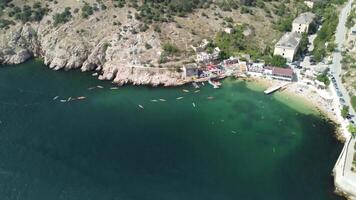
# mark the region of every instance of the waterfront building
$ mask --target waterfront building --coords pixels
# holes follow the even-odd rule
[[[184,65],[182,69],[183,71],[183,79],[192,78],[197,78],[199,74],[199,70],[197,64],[193,63],[188,64]]]
[[[288,81],[292,81],[293,79],[294,73],[293,69],[289,68],[285,68],[273,67],[272,70],[272,78],[274,79]]]

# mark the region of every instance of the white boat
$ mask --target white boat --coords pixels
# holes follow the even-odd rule
[[[159,101],[163,102],[167,101],[164,99],[159,99]]]
[[[92,76],[98,76],[98,73],[93,73]]]
[[[110,89],[112,90],[116,90],[120,88],[116,87],[111,87]]]
[[[178,97],[175,99],[180,100],[184,98],[185,97]]]
[[[188,93],[190,91],[188,90],[184,89],[181,91]]]
[[[66,100],[62,100],[64,99],[60,100],[60,102],[64,103],[68,101]]]
[[[152,100],[150,101],[152,102],[159,102],[155,99],[154,99]]]
[[[218,89],[221,84],[218,82],[214,82],[211,80],[209,80],[208,83],[213,86],[214,89]]]
[[[52,99],[55,100],[59,98],[59,96],[56,96]]]
[[[197,93],[201,91],[200,90],[197,90],[193,93]]]
[[[194,102],[192,103],[193,107],[197,107],[196,106]]]
[[[103,86],[99,85],[98,84],[97,88],[101,89],[105,88]]]
[[[145,108],[141,105],[137,105],[142,109],[143,109]]]
[[[78,99],[76,100],[83,100],[87,98],[85,96],[81,96],[76,98]]]
[[[197,89],[200,88],[198,84],[195,82],[192,83],[193,86],[195,86],[193,87]]]

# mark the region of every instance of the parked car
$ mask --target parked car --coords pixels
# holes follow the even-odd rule
[[[342,104],[345,104],[347,102],[342,98],[339,99]]]

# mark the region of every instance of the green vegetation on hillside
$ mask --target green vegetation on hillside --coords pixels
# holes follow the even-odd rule
[[[327,0],[319,2],[316,6],[315,5],[314,11],[319,17],[323,19],[322,27],[321,28],[317,34],[317,36],[314,41],[314,49],[312,53],[313,54],[316,61],[322,61],[322,60],[326,55],[334,50],[333,46],[328,47],[330,48],[326,48],[326,43],[330,43],[333,42],[334,38],[334,34],[336,30],[336,28],[338,24],[338,14],[336,6],[333,4],[341,4],[345,2],[345,0]]]
[[[14,17],[15,20],[21,21],[24,23],[30,21],[38,21],[42,20],[43,16],[48,12],[48,9],[42,7],[40,2],[37,2],[33,4],[32,9],[30,6],[26,5],[25,5],[21,8],[16,6],[11,8],[7,15],[10,17]]]
[[[180,51],[178,47],[171,43],[166,42],[168,43],[163,44],[163,50],[164,50],[161,55],[160,58],[159,63],[164,63],[168,61],[168,57],[170,56],[174,56],[179,55]]]
[[[207,50],[211,52],[213,48],[218,47],[219,47],[222,52],[221,53],[221,57],[225,57],[236,56],[243,54],[249,54],[253,60],[258,60],[262,57],[265,52],[262,52],[262,50],[255,46],[253,42],[251,42],[250,38],[246,37],[243,33],[244,31],[247,27],[247,25],[235,25],[237,26],[233,27],[231,33],[227,33],[223,31],[218,32],[215,37],[213,41],[208,44]]]
[[[353,8],[348,17],[346,23],[347,28],[350,28],[354,26],[355,25],[356,15],[356,8]]]
[[[136,8],[139,11],[135,17],[138,19],[143,21],[147,23],[158,22],[164,22],[173,21],[173,16],[180,16],[182,17],[191,12],[197,8],[202,8],[210,5],[211,1],[207,0],[182,0],[178,1],[172,0],[146,0],[140,7],[137,1],[132,1],[132,6]]]
[[[54,26],[56,26],[60,24],[68,22],[71,19],[72,15],[69,7],[67,7],[62,13],[58,13],[54,14],[53,19],[54,23],[53,21]]]

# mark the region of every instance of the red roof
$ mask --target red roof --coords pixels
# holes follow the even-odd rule
[[[280,75],[292,77],[294,72],[293,69],[289,68],[283,68],[273,67],[272,72],[272,74],[276,75]]]

